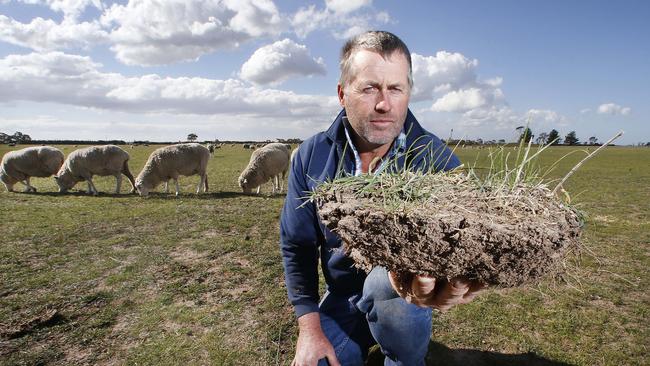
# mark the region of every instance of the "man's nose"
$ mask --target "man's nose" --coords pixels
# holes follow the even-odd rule
[[[378,93],[378,99],[375,108],[376,111],[382,113],[386,113],[390,111],[392,107],[392,102],[391,104],[390,96],[387,90],[383,90]]]

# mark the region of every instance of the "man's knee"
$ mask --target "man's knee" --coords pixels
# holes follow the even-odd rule
[[[364,285],[363,295],[357,304],[358,308],[365,313],[373,336],[382,348],[382,352],[390,359],[400,361],[396,364],[418,364],[425,358],[431,334],[431,326],[432,310],[408,303],[395,292],[389,281],[387,271],[380,267],[376,267],[368,276]]]
[[[388,273],[386,269],[382,267],[375,267],[368,275],[364,282],[363,293],[363,298],[375,301],[384,301],[400,297],[393,288],[388,277]]]

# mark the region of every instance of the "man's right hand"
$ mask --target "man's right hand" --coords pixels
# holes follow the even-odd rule
[[[315,312],[303,315],[298,318],[299,330],[299,335],[296,347],[296,353],[291,366],[316,366],[319,360],[325,358],[328,360],[330,366],[340,366],[335,354],[334,348],[323,332],[320,325],[320,318],[319,313]]]

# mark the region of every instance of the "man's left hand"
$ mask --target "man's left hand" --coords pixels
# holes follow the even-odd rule
[[[435,308],[442,312],[444,312],[459,304],[465,304],[470,302],[488,285],[475,281],[470,281],[464,278],[459,277],[449,280],[440,280],[430,277],[415,275],[396,275],[392,272],[389,272],[389,278],[393,287],[399,295],[409,302],[419,306]]]

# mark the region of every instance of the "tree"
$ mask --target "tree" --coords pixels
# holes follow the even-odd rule
[[[561,139],[559,137],[559,133],[557,130],[553,129],[552,129],[549,134],[546,142],[547,144],[551,144],[556,145],[560,143],[561,143]]]
[[[523,141],[524,143],[528,143],[533,137],[532,131],[530,128],[526,127],[522,130],[524,131],[521,133],[517,142],[519,143]]]
[[[577,144],[579,140],[576,136],[576,132],[574,131],[570,131],[565,137],[565,144],[568,145],[575,145]]]
[[[593,136],[588,139],[590,145],[594,145],[596,144],[598,139],[594,136]]]
[[[539,145],[545,144],[548,140],[549,133],[541,132],[538,136],[535,141]]]
[[[198,140],[197,139],[198,137],[199,136],[194,133],[190,133],[189,135],[188,133],[187,140],[191,142]]]

